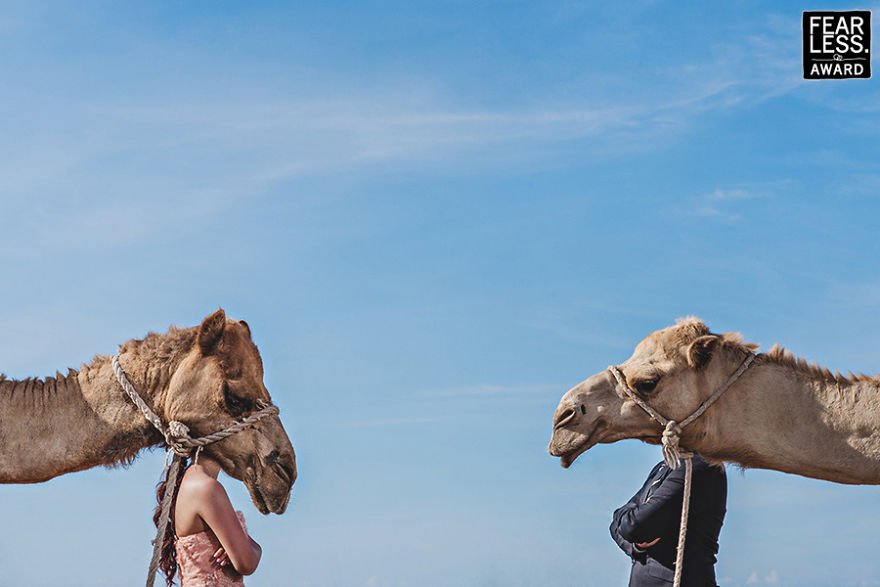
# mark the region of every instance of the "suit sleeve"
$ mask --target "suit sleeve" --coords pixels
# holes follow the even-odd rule
[[[680,510],[683,493],[685,469],[685,464],[671,472],[654,492],[648,502],[631,507],[622,512],[619,524],[619,531],[622,538],[630,542],[647,542],[659,537],[671,527],[676,527],[671,517]],[[699,467],[706,467],[695,460],[693,468],[695,475]]]
[[[609,529],[612,537],[617,544],[625,553],[631,557],[641,553],[641,551],[635,551],[633,542],[625,538],[621,533],[620,528],[621,522],[626,515],[632,510],[638,507],[638,498],[656,472],[659,467],[659,464],[651,473],[643,486],[626,504],[619,508],[613,513],[611,525]]]
[[[620,521],[624,514],[630,509],[634,508],[636,505],[634,502],[638,494],[637,494],[629,502],[614,512],[610,529],[611,536],[617,544],[627,555],[632,557],[634,553],[633,544],[622,537],[620,530]]]

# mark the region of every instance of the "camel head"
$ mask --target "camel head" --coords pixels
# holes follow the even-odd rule
[[[751,347],[739,343],[739,334],[713,335],[704,323],[696,318],[686,318],[669,327],[654,332],[640,342],[629,359],[619,366],[629,386],[656,410],[667,418],[680,421],[690,415],[735,368],[733,353],[716,353],[715,349],[723,345],[745,353]],[[589,377],[568,391],[560,401],[554,415],[552,437],[548,449],[551,455],[559,457],[563,467],[567,468],[582,454],[595,445],[633,438],[656,444],[660,442],[662,429],[641,407],[620,391],[612,374],[606,369]],[[709,415],[704,415],[685,429],[683,441],[698,439],[705,428]]]
[[[244,321],[230,320],[221,308],[206,318],[197,329],[190,348],[173,373],[163,400],[166,421],[178,420],[189,426],[191,436],[198,437],[228,428],[236,421],[257,410],[257,400],[272,401],[263,380],[263,368],[260,353],[252,340],[249,326]],[[297,474],[294,450],[278,416],[271,416],[229,437],[206,446],[203,451],[219,462],[224,472],[246,484],[255,505],[261,513],[284,513]]]

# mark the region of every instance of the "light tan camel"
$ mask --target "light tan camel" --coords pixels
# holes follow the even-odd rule
[[[124,394],[111,368],[110,356],[96,356],[87,366],[45,379],[9,380],[0,375],[0,483],[38,483],[63,474],[95,467],[129,464],[141,449],[162,444],[163,438]],[[208,316],[199,327],[172,328],[165,334],[150,333],[144,340],[132,340],[120,346],[119,360],[138,392],[165,424],[175,419],[188,425],[194,438],[228,427],[239,417],[253,411],[257,399],[271,401],[263,380],[262,360],[246,322],[228,319],[222,309]],[[278,416],[274,416],[203,449],[217,460],[227,474],[246,483],[255,506],[263,513],[284,513],[296,475],[295,452]]]
[[[767,354],[759,354],[750,368],[701,416],[682,431],[681,446],[698,452],[711,462],[733,462],[748,468],[769,469],[846,484],[880,484],[880,378],[851,374],[846,377],[793,357],[790,353],[775,345]],[[738,333],[713,334],[699,318],[686,318],[667,328],[654,332],[638,344],[632,356],[620,366],[629,386],[665,417],[680,422],[728,378],[758,345],[742,342]],[[618,395],[615,379],[607,369],[586,379],[565,394],[556,409],[549,453],[560,458],[563,467],[569,467],[577,457],[596,444],[634,438],[659,444],[662,430],[634,401]]]

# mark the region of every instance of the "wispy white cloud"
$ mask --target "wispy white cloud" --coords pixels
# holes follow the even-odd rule
[[[457,173],[577,165],[663,148],[696,126],[701,117],[764,101],[798,87],[796,46],[787,22],[770,22],[758,33],[666,69],[668,81],[651,84],[649,91],[637,80],[629,80],[610,95],[596,96],[590,92],[562,98],[550,88],[534,91],[528,106],[499,104],[488,107],[470,105],[451,95],[441,80],[420,77],[359,80],[317,75],[307,94],[280,84],[257,91],[206,92],[205,88],[247,88],[252,80],[246,73],[225,72],[217,80],[201,70],[195,78],[185,68],[178,79],[164,79],[165,94],[147,99],[124,92],[108,91],[101,98],[46,94],[35,107],[22,109],[0,141],[0,190],[4,215],[23,219],[9,239],[7,250],[26,254],[20,234],[37,235],[43,248],[93,248],[142,241],[158,233],[172,233],[202,215],[221,215],[238,202],[277,190],[300,179],[406,168]],[[743,187],[712,191],[697,204],[695,214],[733,222],[740,216],[723,205]],[[24,89],[10,83],[0,93],[0,100],[22,102]],[[601,82],[601,72],[592,72],[578,83],[588,88]],[[173,56],[172,47],[150,47],[156,59]]]
[[[73,247],[77,249],[129,244],[178,230],[199,217],[218,216],[237,202],[265,194],[288,182],[307,177],[330,177],[406,165],[462,171],[486,169],[515,161],[520,165],[556,165],[574,152],[553,155],[554,147],[573,141],[586,141],[585,149],[595,154],[644,148],[659,136],[665,140],[686,119],[679,105],[647,108],[643,106],[562,108],[501,112],[450,108],[435,100],[420,104],[384,101],[382,96],[366,95],[347,100],[322,100],[304,103],[228,103],[205,107],[175,100],[160,108],[106,107],[100,120],[80,114],[91,107],[69,101],[59,116],[57,130],[22,143],[10,135],[0,141],[0,153],[10,154],[0,166],[0,188],[3,216],[21,219],[3,238],[8,254],[25,254],[38,245],[42,250]]]
[[[725,188],[716,188],[702,194],[691,200],[691,206],[686,212],[691,215],[719,220],[724,222],[733,223],[741,220],[749,201],[774,197],[778,193],[792,185],[792,181],[783,180],[772,182],[747,183]]]
[[[754,571],[748,576],[745,582],[746,585],[774,585],[779,583],[779,577],[777,572],[774,568],[765,574]]]
[[[748,191],[742,188],[723,189],[717,188],[710,192],[703,194],[697,200],[699,205],[693,210],[693,214],[699,216],[720,218],[732,222],[739,220],[741,217],[740,213],[731,212],[725,209],[724,203],[751,199],[758,197],[756,193]]]
[[[150,137],[142,147],[153,150],[205,149],[230,155],[256,149],[261,156],[248,155],[233,159],[243,178],[259,189],[262,182],[273,183],[302,175],[358,170],[389,163],[419,163],[430,166],[466,164],[488,166],[511,155],[504,147],[515,147],[524,160],[549,144],[568,141],[596,139],[594,153],[615,144],[617,150],[644,149],[646,139],[655,139],[681,129],[688,119],[687,112],[717,90],[695,90],[696,97],[624,105],[584,104],[573,108],[549,104],[531,110],[486,110],[451,107],[438,96],[421,96],[420,101],[386,99],[385,93],[350,95],[349,99],[283,100],[242,105],[236,101],[207,108],[174,101],[162,108],[129,108],[108,112],[118,125],[162,129],[161,138]],[[404,86],[398,93],[406,97],[413,92]],[[475,161],[470,155],[478,148],[482,158]]]

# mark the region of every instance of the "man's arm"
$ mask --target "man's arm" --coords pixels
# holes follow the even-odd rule
[[[660,466],[658,463],[651,472],[640,490],[623,506],[614,512],[611,525],[609,529],[612,537],[621,549],[628,555],[632,557],[644,552],[634,548],[633,542],[625,538],[621,533],[620,528],[621,522],[626,515],[633,509],[638,507],[638,500],[639,496],[644,490],[656,473]]]
[[[670,516],[680,508],[683,492],[685,468],[684,464],[676,470],[671,472],[654,492],[648,502],[628,509],[622,514],[619,526],[620,535],[625,540],[635,543],[650,542],[657,538],[670,528]],[[707,467],[704,463],[694,460],[694,475],[699,468]]]
[[[612,537],[617,544],[628,556],[632,557],[634,553],[632,543],[624,539],[619,528],[621,519],[626,511],[636,506],[632,499],[628,503],[614,512],[611,525],[609,529]]]

